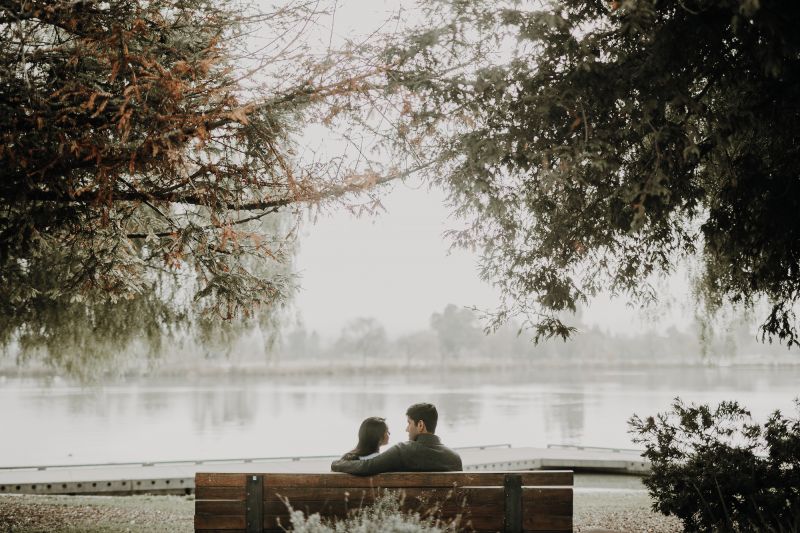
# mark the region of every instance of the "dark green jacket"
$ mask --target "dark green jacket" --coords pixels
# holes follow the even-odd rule
[[[371,475],[386,472],[409,472],[462,471],[462,462],[460,456],[452,450],[443,445],[438,436],[431,434],[422,434],[417,436],[416,441],[409,441],[396,444],[374,458],[365,460],[351,460],[343,458],[333,462],[331,466],[331,471],[362,475]]]

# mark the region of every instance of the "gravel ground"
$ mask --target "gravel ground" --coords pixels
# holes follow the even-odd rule
[[[52,496],[30,495],[1,495],[0,500],[0,531],[8,533],[162,533],[193,532],[194,497],[164,496]]]
[[[622,532],[671,533],[679,533],[683,531],[680,521],[674,517],[669,517],[651,511],[651,500],[639,477],[631,476],[585,474],[577,474],[575,478],[574,511],[574,531],[583,533],[593,530],[609,530]]]
[[[0,495],[0,532],[7,533],[168,533],[193,532],[194,497],[164,496],[78,496]],[[639,479],[625,476],[577,475],[575,485],[574,516],[575,532],[587,533],[593,530],[609,530],[627,533],[641,532],[652,533],[679,533],[683,530],[676,519],[653,513],[650,509],[651,500],[643,488]]]

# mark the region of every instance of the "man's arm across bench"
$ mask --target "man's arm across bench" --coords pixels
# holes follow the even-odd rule
[[[341,472],[358,475],[372,475],[385,472],[392,472],[403,471],[404,464],[401,452],[398,446],[396,445],[391,447],[384,452],[371,459],[361,460],[357,459],[351,460],[343,458],[333,462],[330,469],[335,472]]]
[[[372,475],[387,472],[450,472],[461,471],[463,467],[461,458],[457,453],[443,445],[438,437],[432,434],[422,434],[412,441],[401,442],[393,446],[386,451],[371,459],[363,460],[351,460],[346,456],[339,460],[332,463],[331,467],[332,471],[361,475]]]

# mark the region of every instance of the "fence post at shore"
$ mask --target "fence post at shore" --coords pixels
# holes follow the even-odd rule
[[[264,524],[263,510],[264,506],[263,491],[263,475],[247,475],[246,492],[246,533],[262,533]]]
[[[520,474],[508,474],[504,476],[504,510],[505,514],[504,525],[504,533],[522,533],[522,482]]]

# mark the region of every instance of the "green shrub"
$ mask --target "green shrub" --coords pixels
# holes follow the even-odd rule
[[[676,397],[670,411],[643,419],[635,415],[628,421],[634,442],[645,445],[644,456],[651,462],[652,472],[644,481],[654,500],[653,509],[680,518],[686,531],[711,532],[796,532],[800,531],[800,419],[786,419],[776,410],[763,426],[753,421],[750,413],[736,402],[723,402],[713,409],[706,405],[686,405]],[[800,398],[794,402],[800,415]]]
[[[357,508],[348,518],[339,520],[324,519],[317,513],[307,516],[301,511],[293,509],[288,501],[286,503],[290,511],[291,527],[287,529],[296,533],[447,533],[461,530],[460,519],[446,521],[439,518],[436,506],[417,512],[404,510],[404,497],[396,492],[386,492],[377,499],[373,505]]]

